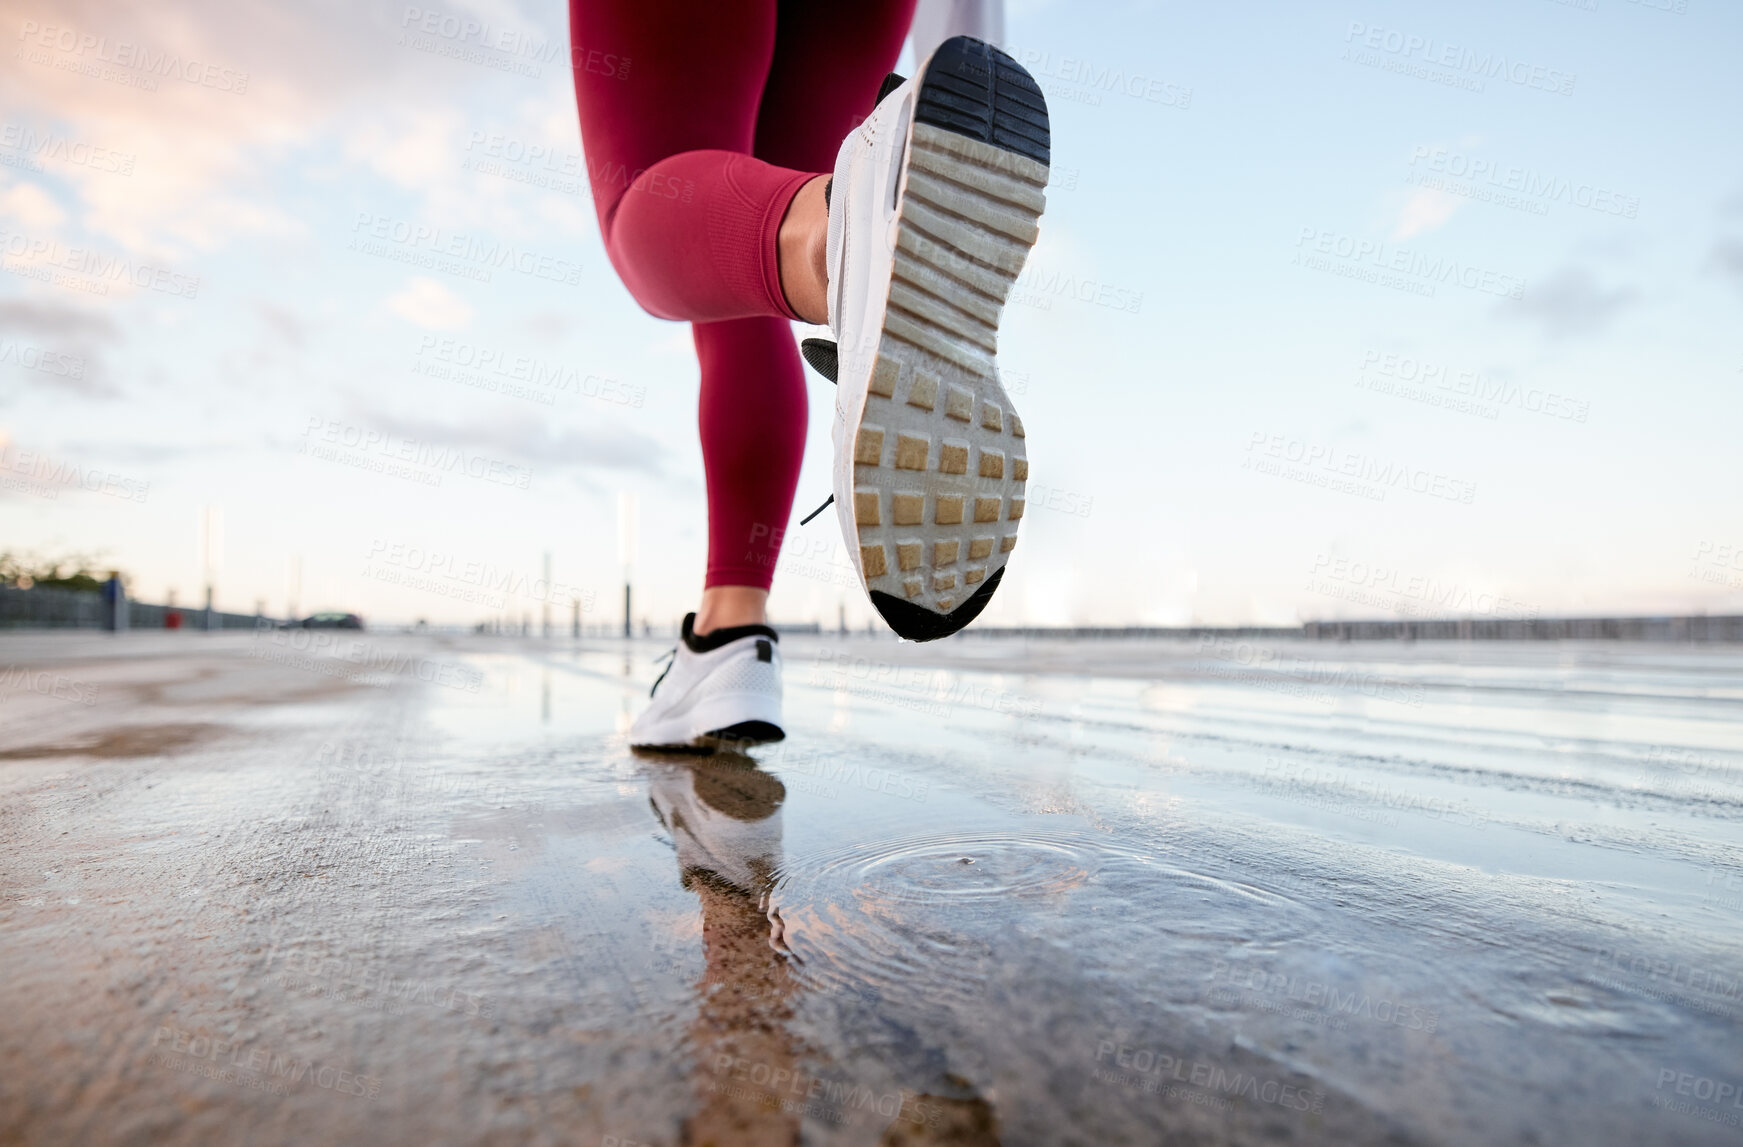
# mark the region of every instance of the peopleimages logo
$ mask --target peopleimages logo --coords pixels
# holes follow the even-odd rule
[[[432,335],[423,335],[417,352],[419,357],[455,370],[455,381],[468,381],[470,372],[486,379],[486,389],[497,389],[503,383],[525,383],[552,393],[566,392],[612,404],[640,408],[645,403],[646,387],[639,384],[626,384],[613,378],[582,372],[576,367],[514,352]],[[434,367],[413,367],[421,373],[434,374]],[[494,386],[489,379],[499,380]]]
[[[499,567],[487,561],[474,560],[448,552],[377,538],[372,543],[367,556],[368,562],[389,566],[441,582],[449,582],[493,594],[513,596],[563,606],[580,603],[584,610],[591,611],[595,600],[595,590]],[[366,565],[365,576],[370,576]]]
[[[1535,387],[1525,387],[1475,370],[1454,368],[1440,363],[1373,349],[1365,351],[1359,370],[1364,374],[1374,374],[1408,389],[1432,387],[1459,398],[1487,404],[1498,413],[1498,407],[1511,405],[1523,411],[1585,424],[1589,414],[1589,401]],[[1371,385],[1368,389],[1382,389]]]
[[[1334,805],[1348,801],[1369,805],[1378,810],[1399,810],[1464,827],[1482,828],[1491,820],[1486,812],[1463,800],[1455,801],[1392,788],[1375,779],[1312,764],[1268,756],[1259,784],[1259,789],[1281,795],[1329,802]],[[1418,697],[1423,690],[1419,685],[1415,690]],[[1393,686],[1401,694],[1404,686]]]
[[[198,276],[191,276],[85,247],[66,248],[53,239],[0,228],[0,259],[23,260],[23,267],[6,266],[6,270],[23,275],[36,268],[45,274],[52,268],[81,278],[60,284],[106,295],[111,284],[126,284],[175,297],[196,300],[201,281]]]
[[[306,1081],[336,1093],[371,1099],[380,1096],[382,1079],[265,1049],[246,1050],[242,1044],[162,1024],[155,1030],[150,1047],[164,1049],[149,1058],[154,1064],[250,1086],[265,1083],[289,1087]],[[172,1056],[187,1056],[186,1062]]]
[[[398,436],[312,415],[308,420],[298,452],[306,455],[438,486],[444,474],[457,472],[472,479],[524,490],[530,486],[531,470],[516,464],[475,454],[460,448]]]
[[[763,757],[764,767],[777,772],[815,780],[818,784],[806,790],[826,796],[838,795],[837,785],[850,790],[861,789],[921,802],[926,801],[930,782],[924,779],[917,781],[903,774],[875,766],[863,767],[860,763],[822,753],[815,749],[783,751],[778,748]]]
[[[1743,572],[1743,544],[1722,543],[1711,539],[1703,539],[1697,544],[1696,563],[1707,564],[1720,568],[1735,569]]]
[[[830,1079],[806,1074],[801,1070],[724,1053],[716,1055],[712,1070],[718,1079],[709,1083],[710,1090],[749,1098],[742,1092],[753,1091],[767,1097],[783,1109],[840,1123],[859,1120],[843,1118],[870,1112],[883,1119],[896,1119],[917,1126],[939,1126],[943,1109],[902,1092],[879,1093],[867,1086],[850,1080]],[[732,1082],[751,1084],[749,1089],[729,1087]]]
[[[591,195],[591,187],[622,188],[635,193],[688,204],[693,203],[697,187],[694,180],[644,168],[633,168],[601,158],[589,163],[580,152],[567,152],[498,132],[471,131],[462,168],[575,194]]]
[[[1670,1067],[1658,1069],[1656,1091],[1661,1093],[1668,1089],[1676,1095],[1699,1101],[1700,1105],[1674,1100],[1662,1094],[1654,1096],[1654,1105],[1663,1109],[1673,1110],[1734,1128],[1743,1125],[1743,1087],[1735,1080],[1708,1077]]]
[[[29,126],[8,122],[0,126],[0,149],[15,151],[29,158],[32,170],[42,171],[40,160],[49,160],[87,168],[94,171],[131,176],[137,158],[135,154],[122,152],[53,134],[40,134]],[[1,156],[0,162],[8,162]]]
[[[632,59],[619,53],[574,44],[566,33],[556,36],[497,26],[470,16],[464,17],[434,9],[406,6],[402,17],[400,42],[419,50],[537,78],[542,74],[542,66],[567,56],[575,71],[621,79],[629,78]]]
[[[1534,619],[1540,615],[1537,605],[1507,596],[1441,580],[1429,575],[1412,573],[1384,565],[1334,556],[1322,552],[1317,555],[1310,574],[1308,589],[1317,589],[1315,579],[1327,579],[1358,589],[1371,590],[1378,597],[1390,597],[1423,604],[1424,615],[1453,613],[1484,617]]]
[[[1066,56],[1055,57],[1051,52],[1014,47],[1007,52],[1038,80],[1050,80],[1080,89],[1088,98],[1073,101],[1099,104],[1101,93],[1120,94],[1138,100],[1183,110],[1190,109],[1194,89],[1136,71],[1131,72],[1082,57]],[[1070,92],[1061,92],[1065,99],[1074,99]]]
[[[856,651],[825,647],[818,649],[811,660],[811,684],[855,691],[874,699],[947,716],[959,705],[1025,718],[1037,717],[1042,710],[1040,701],[982,683],[967,675],[956,677],[943,670],[871,659]]]
[[[98,692],[96,685],[45,671],[33,672],[24,667],[12,666],[0,671],[0,703],[16,693],[27,692],[88,706],[96,703]]]
[[[1278,996],[1344,1018],[1357,1018],[1425,1033],[1434,1033],[1438,1023],[1438,1012],[1408,1002],[1379,997],[1360,989],[1341,990],[1331,982],[1276,972],[1260,965],[1216,959],[1209,978],[1221,985],[1247,990],[1261,995]]]
[[[151,484],[133,478],[53,458],[40,451],[24,450],[13,444],[0,442],[0,475],[17,474],[36,488],[32,491],[53,499],[62,488],[78,488],[88,492],[106,494],[123,500],[142,503],[147,500]]]
[[[1351,20],[1346,35],[1346,57],[1354,62],[1373,65],[1388,57],[1399,63],[1417,64],[1444,69],[1454,77],[1478,82],[1475,90],[1481,91],[1480,80],[1493,79],[1565,96],[1573,94],[1577,78],[1574,74],[1510,58],[1505,54],[1471,49],[1452,42]]]
[[[546,63],[559,59],[567,50],[568,40],[518,30],[493,26],[476,18],[459,16],[432,9],[406,6],[402,18],[402,27],[447,40],[473,44],[512,56],[522,56]]]
[[[1420,707],[1424,702],[1425,686],[1382,676],[1349,663],[1329,662],[1292,655],[1283,658],[1275,646],[1207,633],[1200,636],[1198,652],[1242,668],[1222,670],[1207,666],[1208,675],[1265,687],[1282,687],[1293,695],[1331,700],[1330,690],[1355,690],[1369,697]]]
[[[1011,300],[1046,310],[1051,310],[1051,300],[1056,297],[1068,298],[1114,310],[1136,314],[1141,311],[1143,292],[1091,278],[1084,278],[1068,272],[1044,268],[1030,261],[1015,279]]]
[[[453,272],[487,283],[491,271],[506,270],[570,286],[580,283],[581,265],[573,260],[521,248],[512,244],[364,210],[357,213],[349,246],[355,251],[416,265],[448,270],[440,261],[444,259],[458,260],[460,269]]]
[[[76,380],[83,380],[86,362],[83,357],[44,349],[40,347],[0,338],[0,365],[14,365],[20,368]]]
[[[1475,483],[1407,464],[1309,442],[1285,435],[1254,431],[1246,447],[1249,456],[1242,468],[1263,470],[1252,463],[1270,460],[1301,467],[1309,473],[1318,470],[1362,484],[1384,501],[1386,488],[1402,488],[1414,493],[1464,504],[1473,503],[1476,490]]]
[[[246,94],[250,73],[212,63],[183,58],[174,53],[144,45],[117,40],[68,27],[41,24],[34,20],[22,20],[17,38],[29,48],[56,51],[75,58],[71,62],[88,66],[104,65],[141,73],[141,78],[160,78],[177,79],[193,85],[236,94]],[[32,60],[43,64],[51,61]]]
[[[1148,1048],[1134,1048],[1112,1040],[1100,1040],[1097,1045],[1095,1078],[1100,1082],[1113,1082],[1154,1092],[1165,1090],[1173,1097],[1180,1090],[1168,1084],[1186,1085],[1218,1100],[1242,1098],[1303,1112],[1323,1110],[1325,1092],[1287,1084],[1213,1064],[1189,1060],[1177,1055]],[[1116,1067],[1135,1073],[1124,1077],[1111,1069]]]
[[[1298,263],[1304,254],[1332,258],[1379,272],[1390,272],[1427,285],[1450,285],[1511,299],[1523,298],[1525,283],[1518,276],[1461,262],[1445,256],[1432,256],[1378,240],[1359,238],[1311,226],[1302,226],[1296,243]]]
[[[1471,198],[1488,198],[1470,189],[1481,185],[1537,201],[1560,202],[1605,214],[1634,219],[1638,216],[1639,199],[1602,187],[1483,158],[1470,156],[1448,148],[1419,145],[1414,148],[1410,162],[1420,184]],[[1467,183],[1470,187],[1462,188],[1455,184],[1430,184],[1426,182],[1425,171]]]
[[[1621,951],[1605,946],[1594,952],[1592,964],[1597,973],[1587,973],[1587,979],[1600,986],[1623,989],[1728,1018],[1735,1018],[1737,1005],[1743,1002],[1743,977],[1734,971],[1694,965],[1632,951]],[[1647,981],[1650,987],[1643,987],[1617,979],[1619,975]]]

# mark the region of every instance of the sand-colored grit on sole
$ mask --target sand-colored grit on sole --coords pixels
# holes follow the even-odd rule
[[[998,319],[1038,232],[1048,168],[1026,157],[922,122],[913,127],[884,326],[854,446],[854,517],[867,587],[943,614],[950,611],[975,586],[1004,566],[1016,544],[1029,470],[1025,429],[995,369]],[[961,569],[961,554],[975,564]]]

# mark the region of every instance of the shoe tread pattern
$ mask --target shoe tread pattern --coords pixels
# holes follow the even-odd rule
[[[999,380],[995,364],[999,318],[1037,236],[1048,174],[1046,110],[1038,89],[1015,61],[977,41],[961,36],[938,49],[922,78],[910,140],[883,331],[855,441],[854,517],[858,530],[860,566],[872,601],[898,634],[918,641],[957,632],[983,610],[1002,577],[1024,509],[1028,465],[1024,428]]]
[[[919,92],[915,119],[1011,151],[1046,165],[1050,156],[1050,127],[1044,95],[1029,73],[1009,55],[977,39],[960,35],[944,42],[929,60]]]

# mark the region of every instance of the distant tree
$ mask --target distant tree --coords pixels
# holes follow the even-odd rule
[[[42,587],[97,592],[110,573],[92,556],[72,555],[51,559],[6,551],[0,553],[0,586],[24,589]]]

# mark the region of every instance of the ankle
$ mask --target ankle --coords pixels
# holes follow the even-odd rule
[[[827,256],[828,206],[824,192],[829,180],[828,175],[818,175],[803,184],[789,205],[780,225],[778,240],[779,275],[781,288],[789,305],[804,321],[819,325],[827,324]]]
[[[757,587],[739,586],[714,586],[704,590],[692,631],[700,636],[721,628],[755,624],[767,624],[766,606],[768,591]]]

